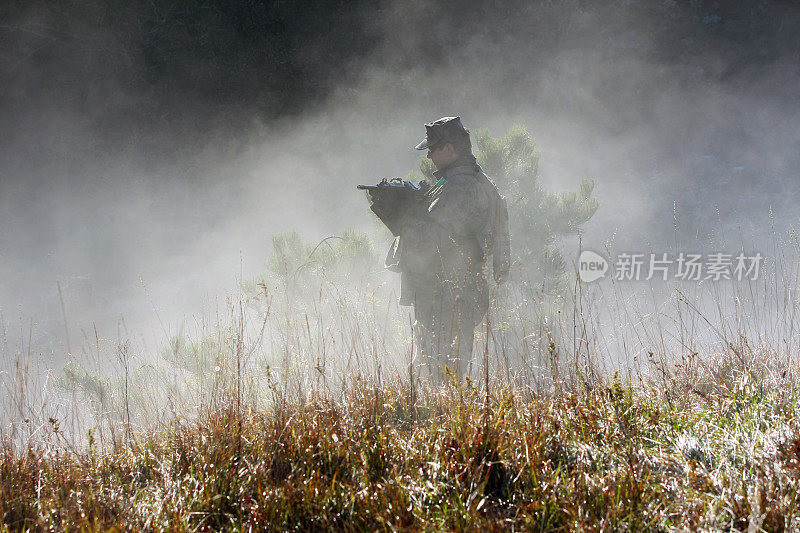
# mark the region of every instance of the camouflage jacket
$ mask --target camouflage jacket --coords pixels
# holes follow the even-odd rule
[[[459,292],[488,293],[485,268],[488,257],[493,256],[493,272],[496,283],[502,283],[508,274],[510,255],[507,206],[494,184],[484,173],[472,156],[458,161],[434,175],[440,182],[427,193],[427,216],[404,221],[387,259],[387,267],[402,272],[401,305],[411,305],[417,299],[444,284]]]

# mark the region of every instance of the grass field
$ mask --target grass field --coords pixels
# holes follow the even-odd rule
[[[513,389],[486,390],[471,382],[434,390],[411,391],[406,384],[389,384],[379,388],[359,380],[337,398],[312,395],[302,402],[276,401],[270,410],[248,411],[230,397],[224,406],[201,413],[199,419],[150,434],[132,435],[103,450],[91,439],[88,447],[71,451],[58,445],[58,420],[50,421],[51,443],[17,451],[7,444],[0,459],[0,505],[5,529],[310,530],[380,530],[527,529],[548,531],[587,530],[796,530],[800,525],[800,499],[796,490],[800,467],[800,426],[797,422],[798,396],[790,377],[770,376],[765,366],[746,369],[731,369],[728,379],[701,386],[676,379],[666,388],[652,383],[631,387],[612,376],[601,385],[540,395]]]
[[[411,334],[389,286],[328,280],[316,285],[297,283],[272,290],[263,284],[249,301],[232,301],[218,323],[168,341],[158,357],[147,360],[129,341],[89,339],[83,363],[70,362],[56,375],[31,368],[31,349],[18,351],[16,371],[0,375],[8,397],[3,417],[0,463],[0,516],[5,530],[402,530],[666,531],[671,530],[800,531],[800,434],[795,295],[793,277],[774,277],[749,286],[707,284],[709,292],[683,289],[652,313],[646,299],[585,294],[562,313],[522,294],[497,300],[489,326],[478,334],[470,379],[433,388],[410,377]]]

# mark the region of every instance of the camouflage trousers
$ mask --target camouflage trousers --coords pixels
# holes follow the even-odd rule
[[[415,323],[414,329],[416,348],[415,374],[419,377],[430,380],[434,385],[446,383],[448,371],[459,379],[463,378],[468,371],[472,353],[475,327],[482,321],[488,307],[488,298],[483,298],[480,290],[450,290],[440,285],[437,289],[425,294],[422,298],[417,298],[414,305]]]

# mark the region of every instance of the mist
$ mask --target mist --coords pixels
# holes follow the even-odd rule
[[[191,8],[175,2],[135,2],[122,9],[102,4],[84,7],[12,2],[0,10],[0,71],[5,82],[0,97],[0,306],[10,337],[27,337],[30,318],[40,351],[64,354],[66,331],[77,339],[94,324],[100,336],[115,337],[120,327],[163,341],[193,316],[217,305],[239,282],[263,271],[273,233],[296,229],[313,242],[351,227],[368,231],[375,225],[355,185],[416,170],[420,154],[412,149],[424,134],[423,124],[441,116],[460,115],[466,126],[500,135],[515,123],[527,126],[541,150],[541,181],[549,190],[569,189],[586,177],[595,178],[600,210],[582,231],[582,246],[598,250],[611,240],[615,249],[640,251],[715,248],[747,238],[749,249],[765,248],[773,231],[782,232],[796,221],[800,80],[799,9],[787,4],[761,2],[733,5],[717,2],[623,2],[451,3],[419,1],[345,4],[333,2],[305,10],[282,6],[227,8],[212,2]]]

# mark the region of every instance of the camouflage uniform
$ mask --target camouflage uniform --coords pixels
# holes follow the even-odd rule
[[[509,250],[508,218],[506,205],[492,182],[483,172],[470,152],[434,174],[439,183],[426,194],[427,216],[420,219],[404,220],[387,262],[402,272],[401,304],[415,306],[415,330],[419,359],[418,366],[423,376],[428,375],[437,383],[445,379],[445,364],[459,377],[464,375],[471,356],[475,327],[481,322],[489,306],[489,289],[486,277],[486,259],[492,255],[495,281],[501,284],[508,272]],[[457,127],[467,133],[456,117],[441,119],[435,123],[458,120]]]

